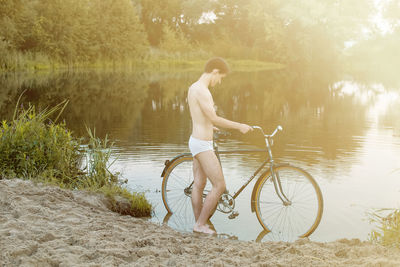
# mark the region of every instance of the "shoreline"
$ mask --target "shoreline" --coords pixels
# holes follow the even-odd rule
[[[169,71],[173,70],[182,71],[197,71],[202,70],[207,59],[190,60],[178,59],[151,59],[149,60],[140,61],[135,60],[119,61],[100,61],[91,63],[87,62],[78,62],[69,64],[58,62],[42,62],[29,60],[26,62],[17,63],[16,67],[12,69],[4,69],[0,68],[0,73],[30,72],[34,73],[39,72],[71,71],[92,70],[119,70],[119,69],[135,71],[135,70],[148,71]],[[233,71],[247,71],[270,70],[280,70],[286,67],[284,64],[272,62],[268,62],[256,60],[240,59],[226,59]]]
[[[0,181],[0,266],[185,266],[189,265],[202,266],[237,266],[241,265],[262,266],[357,266],[400,266],[400,249],[388,248],[365,241],[344,239],[323,243],[300,239],[293,243],[281,242],[267,242],[261,243],[228,239],[191,233],[181,233],[165,225],[158,225],[145,219],[123,216],[108,210],[100,195],[86,192],[65,190],[54,186],[36,185],[30,181],[15,179]]]

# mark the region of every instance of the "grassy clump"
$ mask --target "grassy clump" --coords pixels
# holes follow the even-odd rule
[[[378,243],[386,246],[390,246],[400,248],[400,209],[382,209],[371,214],[371,220],[379,225],[378,230],[372,231],[370,237],[372,242]],[[382,215],[383,212],[386,215]]]
[[[88,144],[83,144],[83,139],[74,137],[71,132],[66,128],[65,123],[57,123],[58,118],[67,104],[66,101],[52,108],[37,113],[34,106],[16,108],[12,122],[2,121],[0,127],[0,179],[18,177],[35,181],[55,184],[63,188],[103,192],[109,201],[111,209],[126,215],[142,217],[151,215],[152,207],[143,194],[130,192],[124,187],[124,183],[114,174],[109,171],[111,155],[111,145],[106,137],[103,141],[96,137],[94,132],[88,129],[89,139]],[[56,115],[55,120],[50,119]]]
[[[109,186],[100,188],[100,191],[110,200],[109,204],[109,208],[113,211],[117,212],[123,215],[131,215],[136,217],[140,217],[148,213],[148,211],[152,209],[152,205],[148,202],[143,193],[131,192],[126,189],[126,188],[118,186],[112,185],[114,186]],[[133,206],[136,209],[132,209]]]

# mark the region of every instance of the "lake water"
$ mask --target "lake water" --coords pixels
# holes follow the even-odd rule
[[[365,241],[375,226],[369,222],[368,213],[380,208],[400,208],[400,88],[391,84],[346,76],[331,78],[297,74],[283,70],[279,71],[235,72],[223,80],[222,84],[212,90],[218,114],[233,120],[261,126],[270,133],[279,123],[284,129],[275,140],[273,151],[277,162],[289,162],[306,170],[314,176],[321,188],[324,199],[324,211],[321,223],[310,239],[316,241],[330,241],[342,238],[359,238]],[[164,167],[164,161],[184,152],[188,152],[187,143],[191,130],[191,124],[186,101],[187,87],[200,76],[200,72],[149,73],[116,71],[109,72],[81,71],[76,73],[30,74],[9,74],[0,76],[0,118],[10,118],[19,95],[22,91],[27,90],[22,99],[25,106],[30,102],[42,108],[69,99],[69,104],[63,115],[68,127],[78,135],[85,136],[85,125],[96,129],[97,135],[103,137],[107,134],[115,142],[114,151],[117,159],[111,170],[120,172],[133,190],[144,191],[156,209],[151,221],[159,223],[165,222],[181,231],[192,231],[192,218],[181,219],[167,216],[161,197],[161,173]],[[255,214],[250,212],[250,196],[254,180],[236,200],[239,216],[233,220],[228,219],[227,215],[217,212],[211,220],[215,228],[221,235],[246,240],[278,240],[279,236],[264,234]],[[234,193],[263,159],[259,154],[236,154],[224,155],[221,159],[228,190]],[[263,138],[255,133],[244,135],[234,133],[228,138],[224,138],[220,144],[220,149],[262,148]]]

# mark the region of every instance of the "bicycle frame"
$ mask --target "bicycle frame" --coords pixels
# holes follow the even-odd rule
[[[220,155],[225,154],[244,153],[265,152],[268,154],[268,158],[263,162],[261,164],[245,183],[241,186],[237,192],[236,191],[232,197],[235,200],[240,194],[249,184],[264,168],[269,163],[269,168],[259,176],[253,189],[251,200],[251,209],[254,213],[255,190],[262,179],[261,178],[270,173],[274,186],[275,191],[282,202],[286,206],[291,204],[291,202],[286,196],[283,191],[280,179],[278,174],[275,174],[274,169],[275,165],[272,153],[271,146],[273,142],[272,137],[280,130],[283,128],[279,125],[271,135],[265,135],[261,127],[257,126],[253,126],[254,129],[260,130],[263,135],[265,139],[266,149],[251,149],[241,150],[219,151],[217,144],[214,139],[213,147],[218,159],[221,164]],[[165,163],[165,167],[161,175],[163,177],[170,164],[179,158],[183,156],[192,156],[188,153],[184,153],[175,157],[171,160],[167,160]],[[191,189],[193,182],[185,189],[185,194],[191,195]],[[203,197],[207,196],[203,193]]]
[[[291,201],[287,198],[283,191],[280,179],[278,174],[275,174],[274,169],[274,161],[271,148],[272,138],[278,131],[283,129],[279,125],[271,135],[265,135],[261,127],[257,126],[252,127],[261,131],[264,136],[267,150],[258,149],[246,150],[221,151],[218,150],[217,144],[214,140],[213,144],[214,150],[220,162],[220,156],[218,155],[225,154],[242,153],[263,152],[267,152],[269,157],[269,158],[264,161],[250,177],[239,189],[232,197],[236,199],[240,194],[248,185],[259,173],[268,163],[269,165],[269,171],[271,174],[271,178],[274,184],[275,191],[285,206],[290,205]],[[260,175],[256,183],[256,186],[260,180],[260,178],[264,176],[268,171],[267,171]],[[252,202],[253,200],[254,194],[252,194]],[[256,187],[255,185],[253,192]]]
[[[265,160],[257,169],[241,187],[240,187],[238,191],[234,193],[233,198],[236,199],[239,195],[248,185],[260,172],[269,162],[268,160]],[[255,150],[240,150],[226,151],[222,151],[214,150],[218,158],[219,159],[220,159],[219,155],[224,154],[244,153],[261,152],[267,152],[264,150],[259,150],[253,149]]]

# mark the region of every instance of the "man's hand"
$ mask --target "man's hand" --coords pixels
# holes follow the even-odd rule
[[[251,131],[255,130],[250,126],[246,124],[240,124],[239,129],[240,132],[244,134],[245,134],[250,131]]]

